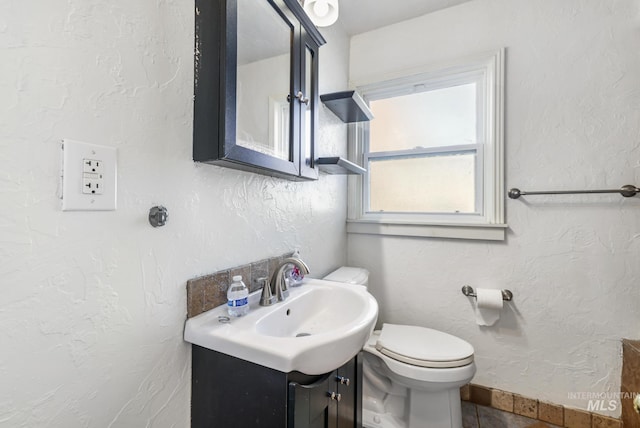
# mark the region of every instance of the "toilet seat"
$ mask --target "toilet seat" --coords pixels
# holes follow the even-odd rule
[[[382,328],[375,344],[375,348],[384,355],[395,360],[414,366],[429,368],[452,368],[465,366],[471,364],[474,359],[474,351],[472,346],[464,340],[440,331],[418,326],[397,325],[384,323]]]

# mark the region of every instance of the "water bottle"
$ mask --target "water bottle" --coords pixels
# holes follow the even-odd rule
[[[233,282],[230,286],[227,293],[227,307],[229,315],[235,317],[246,315],[249,311],[249,305],[248,300],[249,290],[243,282],[242,280],[242,276],[238,275],[233,277]]]

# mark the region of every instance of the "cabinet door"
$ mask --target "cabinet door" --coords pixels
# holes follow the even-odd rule
[[[361,410],[362,406],[362,393],[360,388],[362,384],[361,373],[362,365],[360,356],[357,356],[338,369],[336,379],[338,393],[342,396],[338,406],[337,421],[337,428],[362,428]]]
[[[325,41],[310,21],[297,0],[196,0],[193,160],[292,179],[316,179],[313,149],[318,100],[317,89],[317,50]],[[309,63],[310,83],[307,91],[303,77],[306,55],[303,51],[305,44],[315,50]],[[310,109],[311,119],[304,123],[305,107]],[[302,134],[311,136],[304,144]]]
[[[285,3],[275,0],[196,0],[196,47],[195,64],[193,158],[198,161],[277,176],[299,176],[299,149],[291,132],[292,124],[296,121],[291,110],[294,72],[297,68],[300,23]]]
[[[299,92],[303,94],[301,106],[300,129],[300,175],[306,178],[313,179],[318,179],[318,171],[315,164],[316,155],[315,153],[318,117],[319,96],[318,92],[319,46],[311,36],[303,29],[301,33],[301,54],[302,66],[300,72],[300,87]]]
[[[293,78],[299,61],[297,41],[299,30],[299,22],[285,4],[278,4],[271,0],[226,0],[229,4],[235,2],[237,9],[235,87],[229,88],[229,95],[236,100],[235,111],[228,111],[231,120],[235,119],[235,134],[227,132],[226,155],[242,162],[249,162],[268,168],[275,168],[291,174],[297,174],[299,170],[297,165],[298,153],[294,137],[291,133],[291,124],[295,119],[291,110],[291,95],[293,88]]]
[[[289,421],[288,428],[337,428],[337,420],[336,416],[337,408],[337,401],[330,396],[331,391],[335,391],[335,379],[336,371],[309,385],[304,385],[294,382],[289,382]]]
[[[192,345],[191,428],[285,428],[288,418],[286,402],[288,390],[287,374],[195,345]]]

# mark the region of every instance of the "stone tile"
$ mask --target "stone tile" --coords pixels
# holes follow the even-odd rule
[[[190,318],[204,312],[204,286],[203,281],[199,281],[199,279],[193,279],[188,281],[186,287],[187,293],[187,318]]]
[[[537,419],[538,415],[538,402],[537,400],[514,394],[513,398],[514,400],[514,413],[531,418]]]
[[[622,339],[622,376],[620,380],[621,386],[621,391],[625,393],[636,393],[640,392],[640,341],[634,340]],[[622,418],[625,428],[630,428],[640,427],[640,417],[633,408],[633,399],[623,397],[622,402]],[[594,421],[594,427],[596,426]]]
[[[492,396],[491,389],[486,387],[480,386],[481,385],[470,384],[470,402],[484,406],[491,406],[491,402]]]
[[[616,419],[596,414],[592,414],[592,428],[622,428],[622,422],[620,419]]]
[[[526,428],[550,428],[555,427],[557,426],[553,425],[543,422],[539,421],[537,421],[530,425],[527,425]]]
[[[622,409],[622,420],[625,428],[640,428],[640,417],[633,408],[633,399],[630,397],[635,393],[640,393],[640,341],[635,340],[623,339],[622,343],[623,353],[623,362],[621,380],[621,392],[625,393],[621,399]],[[627,399],[624,395],[628,395]]]
[[[622,413],[621,417],[623,424],[624,428],[640,428],[640,415],[636,413],[633,407],[633,394],[637,394],[637,391],[628,391],[624,386],[621,388],[622,396],[621,400],[622,404]]]
[[[546,428],[548,427],[557,428],[552,425],[544,424],[543,422],[530,418],[499,410],[484,406],[477,406],[479,424],[479,428],[529,428],[527,427]]]
[[[480,428],[516,428],[508,413],[499,410],[484,406],[478,405],[477,409],[479,425]],[[521,428],[527,425],[520,425]],[[518,416],[516,415],[511,415],[512,416]]]
[[[638,341],[632,341],[627,339],[623,339],[623,363],[621,379],[621,385],[623,389],[633,392],[640,392],[640,351],[638,347]]]
[[[493,389],[491,392],[491,407],[509,412],[513,412],[514,406],[514,398],[512,393],[507,392],[499,390]]]
[[[479,428],[479,424],[478,419],[476,406],[475,404],[464,401],[460,404],[462,404],[462,422],[463,428]]]
[[[573,409],[565,407],[564,412],[564,426],[568,428],[591,428],[591,413],[583,410]]]
[[[469,401],[471,396],[470,387],[470,385],[468,384],[463,386],[460,389],[460,394],[461,400],[465,401]]]
[[[251,264],[251,279],[250,283],[245,283],[249,288],[251,292],[261,289],[263,287],[263,283],[261,281],[257,281],[261,278],[267,278],[269,273],[269,261],[267,259],[252,263]]]
[[[204,311],[206,311],[218,306],[225,304],[227,300],[226,295],[230,283],[229,270],[217,272],[215,274],[204,277],[206,281],[204,285],[205,290]]]
[[[624,339],[622,340],[623,344],[623,348],[626,344],[626,346],[634,348],[636,352],[640,353],[640,340],[636,340]]]
[[[538,403],[538,419],[542,421],[561,426],[564,424],[564,407],[540,401]]]

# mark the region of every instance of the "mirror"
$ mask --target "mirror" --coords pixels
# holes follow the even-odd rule
[[[290,93],[291,77],[291,50],[294,28],[287,19],[280,15],[268,1],[238,0],[237,27],[236,131],[237,145],[284,160],[291,160],[290,127],[290,103],[288,99]]]

